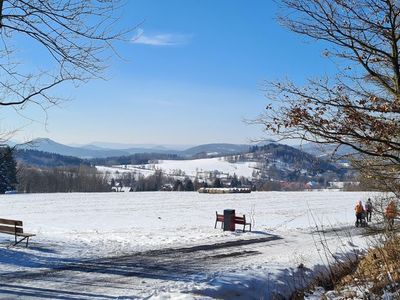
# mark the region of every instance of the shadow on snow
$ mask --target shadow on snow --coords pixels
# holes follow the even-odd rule
[[[133,253],[129,255],[85,260],[81,260],[70,258],[48,257],[40,254],[41,250],[34,247],[25,252],[18,249],[0,249],[0,264],[12,264],[19,267],[36,268],[32,270],[0,274],[0,295],[6,295],[10,297],[17,295],[35,298],[68,299],[112,299],[116,297],[84,292],[92,287],[119,290],[124,293],[128,290],[133,290],[145,282],[145,279],[153,279],[173,281],[185,281],[208,282],[209,278],[209,271],[212,266],[218,266],[224,260],[261,254],[260,252],[252,250],[251,245],[266,243],[282,239],[278,236],[260,232],[261,238],[242,239],[206,245],[201,245],[182,248],[171,248]],[[129,295],[128,299],[136,298]]]

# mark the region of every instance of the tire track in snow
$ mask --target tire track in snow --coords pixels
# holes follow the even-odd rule
[[[267,237],[252,239],[243,239],[212,244],[200,245],[182,248],[170,248],[133,253],[128,255],[109,257],[56,264],[48,268],[31,272],[19,271],[0,275],[1,281],[6,282],[14,280],[33,279],[37,277],[50,276],[65,271],[107,274],[130,277],[158,277],[166,279],[177,276],[182,277],[183,273],[189,274],[194,274],[204,271],[208,266],[219,264],[221,260],[228,259],[232,257],[242,257],[261,254],[252,247],[252,245],[261,244],[281,240],[281,237],[274,235],[268,235]]]

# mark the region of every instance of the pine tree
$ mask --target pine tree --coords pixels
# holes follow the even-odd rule
[[[216,178],[213,183],[213,187],[216,188],[222,188],[223,186],[220,179],[218,178]]]
[[[182,181],[178,179],[179,180],[177,180],[174,182],[173,191],[181,191],[183,190],[183,186]]]
[[[7,146],[0,149],[0,193],[3,194],[7,191],[11,190],[15,190],[17,182],[17,177],[16,162],[13,157],[11,148]]]
[[[184,190],[187,191],[194,191],[194,187],[193,183],[191,179],[186,177],[183,184],[184,186]]]
[[[232,179],[231,182],[230,186],[233,188],[239,187],[240,185],[238,178],[236,174],[234,174]]]
[[[201,187],[202,187],[199,181],[197,176],[196,176],[193,183],[194,187],[195,192],[196,191]]]

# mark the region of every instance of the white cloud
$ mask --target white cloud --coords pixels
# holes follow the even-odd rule
[[[190,35],[180,34],[166,33],[150,35],[149,34],[145,34],[143,29],[140,28],[136,30],[136,33],[132,40],[133,43],[140,44],[156,46],[174,46],[183,45],[188,43],[191,37]]]

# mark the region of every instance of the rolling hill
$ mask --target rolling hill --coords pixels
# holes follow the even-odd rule
[[[60,155],[71,156],[88,159],[93,158],[100,158],[113,157],[128,156],[133,154],[144,153],[174,154],[179,156],[188,158],[194,156],[211,156],[226,155],[245,152],[249,149],[249,145],[218,143],[201,145],[182,150],[178,150],[172,149],[158,145],[154,145],[153,147],[133,147],[122,149],[112,149],[92,144],[81,146],[70,146],[59,143],[47,138],[38,138],[27,144],[17,146],[18,149],[23,149],[34,150],[58,154]]]

